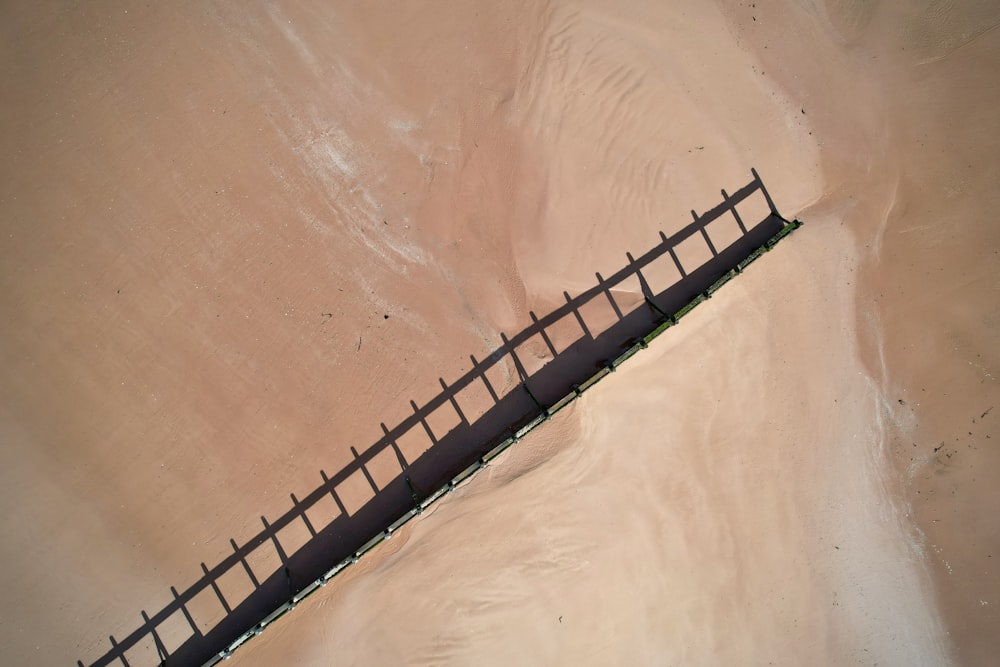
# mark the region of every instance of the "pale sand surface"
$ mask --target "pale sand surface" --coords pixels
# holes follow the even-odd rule
[[[365,562],[236,654],[242,663],[474,663],[835,664],[985,664],[996,651],[998,593],[995,473],[998,409],[998,228],[989,218],[997,198],[997,13],[990,4],[760,3],[679,3],[579,3],[331,8],[324,3],[205,9],[200,5],[3,8],[2,256],[2,586],[0,657],[14,665],[93,660],[179,589],[275,515],[364,446],[450,378],[539,313],[623,264],[625,251],[640,252],[748,179],[755,165],[783,210],[811,223],[653,347]],[[222,611],[205,603],[198,621],[212,624]]]

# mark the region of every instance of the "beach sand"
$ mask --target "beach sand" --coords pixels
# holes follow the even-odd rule
[[[273,519],[375,440],[453,378],[544,312],[647,249],[747,181],[755,166],[783,213],[807,225],[563,413],[235,654],[241,664],[511,664],[986,664],[998,652],[997,492],[1000,230],[989,217],[998,192],[1000,12],[990,2],[691,2],[672,3],[510,2],[475,5],[277,3],[264,9],[182,2],[152,7],[7,5],[3,10],[0,291],[2,578],[0,658],[11,664],[91,663],[181,591]],[[225,616],[219,602],[207,596],[190,607],[203,630]],[[148,641],[127,655],[132,665],[157,663]],[[266,576],[282,566],[277,554],[252,566]],[[309,539],[303,529],[281,535],[287,550]],[[500,392],[517,385],[507,367],[494,379]],[[249,584],[232,580],[225,593],[236,600]],[[640,308],[640,295],[618,294],[621,303]]]

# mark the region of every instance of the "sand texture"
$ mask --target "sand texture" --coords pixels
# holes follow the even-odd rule
[[[783,214],[807,223],[650,347],[236,653],[231,664],[770,664],[989,665],[1000,652],[1000,523],[1000,230],[993,207],[1000,203],[1000,7],[988,0],[703,2],[509,1],[489,3],[109,3],[6,3],[0,10],[0,561],[0,663],[148,665],[236,618],[241,601],[283,596],[303,575],[282,570],[298,554],[320,559],[315,532],[407,503],[406,469],[419,492],[467,451],[454,447],[459,434],[482,436],[533,405],[518,387],[522,372],[582,372],[581,334],[568,318],[504,356],[505,341],[679,231],[759,173]],[[631,279],[579,311],[593,337],[647,310],[640,281]],[[489,377],[430,415],[389,448],[385,435],[490,358]],[[113,648],[194,585],[213,583],[127,651]],[[286,525],[280,519],[332,477],[336,493]],[[711,248],[694,237],[675,248],[682,268],[710,261]],[[728,214],[705,232],[720,245],[737,243],[741,232]],[[679,279],[665,260],[645,273],[662,288]],[[768,215],[757,195],[738,209],[749,225]],[[217,578],[205,574],[243,549],[249,560]],[[346,528],[329,539],[330,550],[354,548]]]

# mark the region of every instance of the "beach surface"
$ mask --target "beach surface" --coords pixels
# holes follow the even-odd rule
[[[12,2],[0,9],[0,369],[0,586],[0,662],[27,665],[93,663],[268,525],[428,401],[520,330],[652,247],[749,181],[755,167],[782,213],[807,223],[615,373],[234,654],[233,664],[987,664],[1000,650],[1000,530],[993,519],[1000,510],[1000,228],[992,218],[1000,193],[1000,10],[990,1],[853,2],[536,2],[489,3],[275,3],[261,9],[230,3],[38,5]],[[131,665],[156,664],[197,629],[207,633],[254,590],[250,578],[281,576],[282,553],[255,548],[248,576],[229,576],[123,655]],[[361,508],[404,470],[387,454],[337,488],[341,505],[281,530],[277,543],[289,554],[308,544],[311,530]],[[505,362],[491,374],[492,392],[516,391],[518,370]],[[645,307],[638,284],[612,294],[624,313]],[[550,347],[537,340],[523,351],[532,369],[553,361]],[[608,310],[583,313],[595,333],[615,320]],[[408,460],[434,448],[417,441],[399,444]],[[768,213],[757,198],[740,211],[750,221]],[[681,247],[680,261],[696,264],[709,250]],[[441,415],[428,428],[445,432],[456,425]]]

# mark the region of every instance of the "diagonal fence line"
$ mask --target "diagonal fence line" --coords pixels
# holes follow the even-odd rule
[[[730,195],[722,190],[723,202],[700,216],[693,211],[693,221],[669,237],[660,232],[661,243],[636,259],[627,253],[628,264],[605,279],[597,274],[598,284],[573,298],[564,292],[566,303],[540,318],[531,312],[532,324],[509,338],[502,335],[503,344],[480,362],[472,356],[473,368],[449,385],[439,378],[443,390],[421,407],[410,401],[414,412],[390,430],[382,423],[383,437],[361,453],[353,449],[354,459],[331,477],[321,470],[323,483],[301,499],[292,494],[293,508],[270,523],[262,516],[263,529],[240,547],[233,539],[229,540],[234,552],[210,569],[202,563],[203,576],[181,593],[171,587],[173,601],[151,616],[142,610],[143,624],[123,639],[109,638],[113,648],[91,664],[105,666],[117,660],[128,666],[127,651],[152,636],[159,658],[169,665],[170,658],[156,629],[179,610],[193,632],[184,645],[206,639],[187,607],[203,591],[212,589],[227,615],[214,626],[222,625],[233,612],[216,582],[233,568],[242,568],[255,587],[247,600],[262,592],[267,581],[260,582],[250,567],[247,558],[269,542],[273,544],[284,567],[289,589],[286,601],[248,630],[205,651],[209,666],[226,656],[350,564],[436,500],[460,484],[518,439],[566,405],[661,333],[784,236],[802,223],[782,219],[756,170],[752,169],[753,181]],[[523,387],[533,404],[534,416],[518,428],[511,427],[507,436],[421,501],[408,476],[404,477],[413,499],[412,508],[373,536],[317,579],[295,593],[288,564],[290,554],[285,554],[278,540],[278,532],[302,518],[312,537],[298,551],[305,551],[318,535],[305,513],[329,494],[334,498],[342,517],[351,517],[335,489],[359,470],[366,476],[375,494],[368,502],[374,501],[389,485],[379,489],[365,467],[388,447],[394,448],[404,474],[408,468],[396,442],[419,425],[437,446],[437,442],[427,420],[434,411],[449,402],[460,418],[460,425],[471,426],[455,398],[458,393],[481,379],[489,391],[496,407],[510,395],[498,396],[485,374],[509,355],[519,368]],[[546,408],[528,387],[529,374],[521,368],[514,350],[537,334],[541,334],[555,360],[558,356],[544,330],[572,315],[589,341],[597,340],[583,320],[580,309],[598,296],[606,295],[620,320],[624,319],[611,294],[611,290],[633,276],[638,276],[647,305],[664,319],[661,324],[589,378],[571,387],[572,391]],[[656,304],[641,271],[668,254],[681,275],[679,285],[728,251],[717,249],[707,234],[707,225],[727,213],[732,213],[744,238],[773,217],[782,224],[779,231],[745,257],[680,310],[669,315]],[[674,249],[695,234],[704,236],[713,260],[686,272]],[[759,191],[763,194],[771,214],[748,229],[735,207]]]

